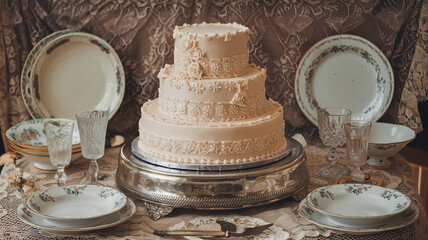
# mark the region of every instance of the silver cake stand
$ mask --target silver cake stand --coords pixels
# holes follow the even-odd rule
[[[116,174],[116,184],[126,194],[137,199],[144,201],[146,207],[151,218],[156,220],[168,214],[175,208],[209,209],[214,210],[246,208],[270,203],[290,196],[299,201],[305,197],[309,180],[309,174],[306,164],[305,154],[302,146],[295,140],[287,138],[290,149],[289,154],[283,153],[283,157],[274,161],[269,161],[264,165],[251,168],[245,168],[223,171],[209,169],[199,170],[193,170],[167,167],[153,164],[153,160],[144,161],[140,154],[134,155],[131,150],[132,144],[128,143],[121,148],[118,167]]]

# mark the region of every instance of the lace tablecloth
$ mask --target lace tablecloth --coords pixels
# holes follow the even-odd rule
[[[274,223],[276,227],[282,228],[293,239],[407,239],[425,239],[428,234],[427,216],[421,203],[421,199],[417,192],[417,187],[411,176],[411,170],[405,159],[399,155],[393,157],[393,168],[384,170],[366,169],[372,176],[383,180],[382,186],[397,189],[411,197],[421,208],[421,217],[415,223],[400,229],[368,235],[351,235],[319,227],[304,220],[297,213],[298,202],[290,198],[282,200],[268,205],[238,210],[218,211],[203,211],[183,209],[175,209],[167,216],[156,221],[150,219],[142,201],[136,201],[138,210],[135,216],[127,222],[111,228],[89,233],[76,235],[62,235],[31,227],[20,221],[16,215],[16,209],[22,197],[16,189],[9,188],[3,172],[0,181],[0,239],[59,239],[63,238],[86,239],[162,239],[151,234],[153,228],[164,229],[175,225],[179,225],[199,217],[232,216],[241,216],[261,219],[267,222]],[[328,149],[310,145],[305,148],[307,156],[307,164],[311,174],[309,190],[329,184],[331,180],[318,177],[318,170],[327,163],[324,157]],[[115,174],[120,148],[106,149],[106,155],[98,161],[100,169],[99,176],[101,182],[106,185],[115,186]],[[89,182],[90,178],[87,171],[90,161],[83,159],[79,159],[71,164],[66,171],[68,178],[68,184],[81,184]],[[24,159],[17,162],[24,170],[36,175],[38,183],[42,189],[56,186],[53,174],[46,174],[35,171],[30,163]],[[346,165],[346,161],[342,160],[342,164]]]

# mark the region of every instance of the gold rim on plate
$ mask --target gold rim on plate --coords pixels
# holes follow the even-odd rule
[[[39,157],[44,157],[49,158],[49,155],[41,155],[30,153],[24,152],[17,149],[10,145],[11,146],[9,146],[12,151],[19,153],[23,155],[27,155]],[[78,152],[71,153],[74,154],[81,153],[81,151],[76,151]]]
[[[45,153],[49,153],[48,149],[44,150],[38,149],[33,149],[25,148],[14,143],[10,142],[9,141],[10,145],[9,146],[18,150],[26,152],[26,151],[30,152],[30,153],[34,151],[35,152]],[[79,148],[72,148],[72,153],[76,153],[81,152],[81,147],[77,147]],[[32,154],[36,154],[38,153],[34,153]]]

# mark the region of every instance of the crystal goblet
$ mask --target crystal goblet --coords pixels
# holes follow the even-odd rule
[[[355,181],[360,182],[364,181],[364,174],[360,168],[360,167],[364,165],[367,159],[368,145],[370,131],[372,123],[365,121],[361,120],[359,121],[352,121],[346,122],[344,128],[345,128],[346,138],[347,154],[349,163],[354,167],[351,173],[351,178]]]
[[[98,184],[98,180],[97,178],[98,172],[98,168],[97,159],[101,158],[104,154],[105,145],[105,141],[107,126],[109,115],[109,111],[95,110],[90,110],[77,113],[76,116],[77,121],[81,140],[81,144],[82,154],[85,158],[90,159],[89,171],[91,178],[90,184]]]
[[[342,108],[330,107],[324,108],[318,109],[317,114],[317,118],[320,138],[325,145],[330,147],[330,152],[326,155],[326,159],[330,162],[330,165],[320,170],[320,175],[326,177],[336,178],[347,174],[347,170],[337,164],[340,159],[340,155],[335,149],[345,143],[345,134],[343,128],[345,122],[349,121],[351,117],[351,111],[347,109]]]
[[[65,186],[67,177],[64,171],[65,166],[66,166],[70,163],[72,151],[72,139],[73,133],[74,123],[70,121],[64,121],[54,121],[45,123],[44,126],[46,134],[49,154],[51,164],[57,168],[57,172],[55,176],[58,186]]]

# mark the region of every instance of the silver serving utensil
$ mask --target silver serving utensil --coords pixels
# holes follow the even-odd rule
[[[154,230],[153,234],[155,235],[162,236],[186,236],[209,237],[226,237],[224,238],[233,237],[240,237],[253,235],[257,235],[261,233],[265,230],[273,225],[272,223],[264,225],[248,228],[244,228],[246,229],[242,232],[238,233],[239,232],[232,232],[229,230],[223,231],[209,231],[187,230]]]
[[[221,227],[221,231],[225,232],[228,231],[232,232],[236,232],[237,226],[235,224],[225,221],[220,220],[216,220],[216,224],[217,222]]]

